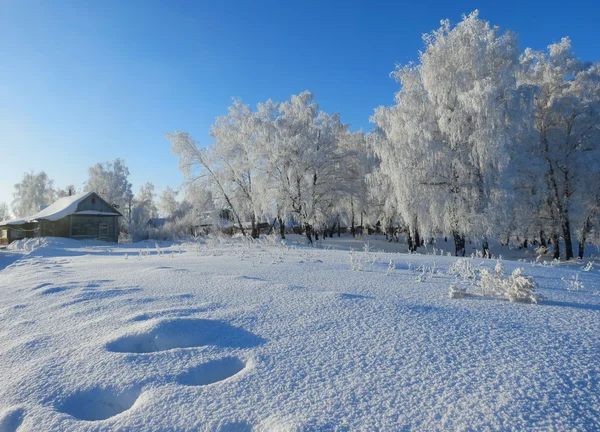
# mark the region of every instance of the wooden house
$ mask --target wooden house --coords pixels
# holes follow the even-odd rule
[[[117,242],[119,231],[118,219],[122,214],[93,191],[66,197],[63,197],[34,215],[21,219],[0,222],[0,244],[6,244],[19,239],[42,236],[64,237],[78,239],[94,239],[112,242]]]

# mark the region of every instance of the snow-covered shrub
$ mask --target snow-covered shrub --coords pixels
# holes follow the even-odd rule
[[[479,284],[481,295],[489,297],[496,297],[503,296],[506,289],[504,283],[504,270],[502,262],[498,260],[493,271],[485,268],[480,269],[480,277]]]
[[[495,298],[503,298],[513,302],[531,303],[537,304],[541,297],[535,293],[537,287],[532,277],[528,277],[522,276],[522,268],[515,269],[509,277],[504,277],[504,267],[501,260],[498,260],[493,270],[483,268],[479,270],[479,278],[477,281],[477,272],[468,266],[468,260],[458,260],[455,264],[458,267],[453,270],[453,274],[457,275],[457,283],[450,285],[450,298],[462,298],[469,294],[469,290],[474,290],[473,294]],[[465,262],[459,264],[460,261]]]
[[[473,266],[471,260],[461,258],[449,267],[448,274],[456,276],[464,280],[475,280],[477,275],[477,271]]]
[[[388,264],[388,268],[386,274],[386,276],[388,276],[395,270],[396,266],[395,262],[391,259],[390,259]]]
[[[378,259],[376,255],[369,252],[361,253],[356,252],[351,248],[349,252],[351,269],[354,271],[363,271],[367,268],[371,268],[377,263]]]
[[[427,280],[429,275],[428,270],[428,268],[424,265],[422,265],[417,268],[415,272],[416,276],[415,277],[415,281],[418,282],[423,282]]]
[[[587,272],[591,270],[592,270],[593,266],[593,262],[592,261],[588,261],[588,263],[586,265],[583,269],[583,271]]]
[[[516,268],[508,278],[504,278],[504,268],[500,259],[496,264],[493,272],[487,269],[481,269],[480,273],[481,277],[478,283],[480,289],[481,295],[489,297],[503,297],[507,299],[511,302],[520,302],[537,304],[539,296],[535,295],[536,285],[532,277],[526,277],[521,275],[523,268]]]
[[[546,246],[541,245],[535,249],[535,253],[537,257],[540,257],[548,254],[549,250]]]
[[[118,243],[121,244],[129,244],[133,242],[133,240],[130,234],[126,232],[122,231],[119,234],[118,239]]]
[[[578,271],[575,275],[568,279],[565,279],[563,276],[561,279],[565,284],[567,288],[568,291],[583,291],[585,288],[583,282],[579,280],[579,275]]]
[[[261,244],[265,246],[278,247],[286,247],[286,243],[285,242],[278,233],[274,233],[262,236],[261,236],[260,240]]]
[[[525,277],[521,275],[522,269],[517,267],[505,282],[506,291],[505,295],[510,302],[517,302],[538,304],[539,296],[535,295],[536,285],[531,276]]]
[[[467,288],[465,287],[460,287],[455,284],[451,284],[450,286],[449,297],[453,299],[459,299],[463,298],[468,295],[467,294]]]

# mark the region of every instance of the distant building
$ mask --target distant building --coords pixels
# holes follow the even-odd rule
[[[8,244],[16,240],[26,238],[46,236],[63,237],[78,239],[94,239],[112,242],[117,242],[119,233],[118,217],[123,215],[107,202],[94,192],[87,192],[71,196],[63,197],[34,215],[24,218],[5,221],[0,222],[0,244]]]
[[[167,222],[171,222],[171,218],[160,218],[156,217],[158,218],[152,218],[148,220],[147,224],[149,227],[158,229],[163,227]]]

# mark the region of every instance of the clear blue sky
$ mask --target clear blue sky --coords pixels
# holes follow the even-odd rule
[[[369,117],[376,106],[391,104],[398,85],[388,76],[396,64],[416,60],[422,34],[438,27],[440,19],[447,18],[456,23],[463,14],[479,8],[481,17],[504,29],[510,28],[519,34],[522,47],[541,49],[564,36],[571,36],[576,53],[585,60],[600,60],[599,2],[589,1],[438,1],[210,1],[56,1],[0,0],[0,201],[12,202],[13,185],[21,179],[23,172],[45,170],[61,188],[71,183],[80,188],[87,177],[87,168],[95,163],[122,157],[130,169],[135,192],[143,182],[152,181],[160,191],[167,185],[178,187],[183,180],[164,134],[179,129],[192,133],[200,143],[210,144],[209,129],[215,117],[226,113],[232,95],[252,104],[271,98],[279,101],[309,88],[324,111],[339,112],[352,129],[370,130]]]

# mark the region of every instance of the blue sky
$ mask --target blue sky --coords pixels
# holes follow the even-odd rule
[[[388,76],[396,64],[416,60],[422,34],[438,27],[440,18],[458,22],[462,14],[479,8],[481,18],[519,33],[521,46],[539,49],[570,35],[576,52],[583,60],[600,60],[600,34],[597,30],[600,2],[584,1],[451,1],[408,2],[338,1],[125,1],[54,1],[0,0],[0,154],[3,161],[0,171],[0,201],[11,202],[14,185],[26,170],[46,171],[60,188],[73,183],[79,188],[86,179],[88,166],[120,157],[127,161],[135,191],[146,181],[152,181],[159,191],[168,185],[178,187],[183,180],[164,134],[179,129],[192,133],[200,143],[210,144],[209,129],[216,116],[225,114],[233,95],[252,105],[268,99],[282,100],[309,88],[323,110],[340,113],[353,129],[370,130],[369,117],[376,106],[391,104],[398,85]]]

